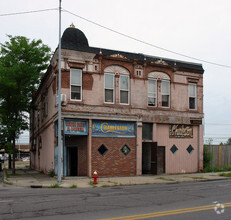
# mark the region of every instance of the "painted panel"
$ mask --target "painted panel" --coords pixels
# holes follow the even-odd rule
[[[87,121],[72,119],[66,119],[64,122],[64,133],[70,135],[88,135],[88,123]]]
[[[135,127],[135,123],[131,122],[126,122],[108,121],[102,121],[96,120],[92,122],[92,136],[99,137],[134,137],[136,136]]]
[[[169,137],[172,138],[193,138],[193,126],[187,125],[188,126],[182,125],[169,125]]]
[[[196,172],[198,171],[198,126],[193,126],[193,138],[170,138],[169,135],[169,125],[158,124],[157,126],[156,133],[157,138],[158,146],[165,146],[165,157],[166,155],[165,165],[166,173],[169,174],[181,173]],[[178,149],[178,150],[174,155],[170,150],[173,145],[175,145]],[[187,148],[191,145],[194,149],[192,153],[188,153]]]

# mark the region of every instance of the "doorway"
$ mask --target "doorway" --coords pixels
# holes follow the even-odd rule
[[[165,147],[161,147],[157,146],[157,142],[143,142],[142,145],[142,174],[155,174],[153,175],[165,173]]]
[[[70,176],[78,176],[78,147],[76,146],[72,146],[74,147],[67,147],[67,159],[68,163],[67,170],[67,175]]]

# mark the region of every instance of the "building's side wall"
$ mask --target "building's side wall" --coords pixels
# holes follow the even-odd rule
[[[97,172],[100,177],[105,176],[131,176],[136,175],[136,138],[109,138],[93,137],[92,140],[92,171],[97,171]],[[102,155],[98,152],[98,148],[103,144],[107,147],[108,151],[103,155]],[[126,156],[122,153],[121,148],[125,145],[126,145],[132,150]]]
[[[198,126],[193,126],[193,138],[170,138],[169,135],[169,125],[164,125],[158,124],[157,127],[157,140],[158,146],[165,146],[166,162],[166,173],[171,174],[175,173],[196,172],[198,171]],[[178,151],[173,154],[170,149],[174,144],[178,149]],[[189,147],[190,144],[194,149],[190,155],[186,149]]]
[[[39,165],[38,163],[39,170],[43,170],[46,174],[47,173],[51,170],[54,170],[55,166],[54,161],[54,147],[55,143],[54,138],[54,128],[53,124],[50,124],[49,127],[47,127],[46,131],[42,132],[40,136],[41,138],[42,144],[42,148],[40,149],[38,149],[40,153],[40,161],[37,161],[41,163]]]

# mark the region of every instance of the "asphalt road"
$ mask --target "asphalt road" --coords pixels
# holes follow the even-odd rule
[[[62,219],[78,219],[82,220],[99,219],[156,219],[164,220],[169,219],[173,220],[208,219],[214,219],[231,220],[231,179],[226,180],[183,183],[160,184],[110,187],[102,188],[68,188],[59,188],[55,189],[51,188],[34,189],[28,188],[22,188],[0,184],[0,219],[53,219],[57,220]],[[224,204],[224,210],[222,205],[218,206],[215,213],[214,208],[216,204],[213,202]]]

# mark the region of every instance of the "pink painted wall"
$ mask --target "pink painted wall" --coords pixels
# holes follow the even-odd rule
[[[193,126],[193,138],[169,138],[169,126],[167,125],[162,125],[158,124],[157,127],[157,138],[158,146],[165,146],[166,158],[166,173],[171,174],[176,173],[193,172],[197,172],[198,170],[198,126]],[[170,150],[170,148],[175,144],[178,149],[178,150],[174,155]],[[189,154],[186,149],[191,144],[194,149],[194,151]]]
[[[47,126],[47,131],[41,133],[42,147],[40,150],[40,162],[39,167],[40,165],[40,170],[42,170],[46,173],[50,172],[48,171],[50,170],[54,170],[54,133],[54,128],[52,124],[48,127]]]

